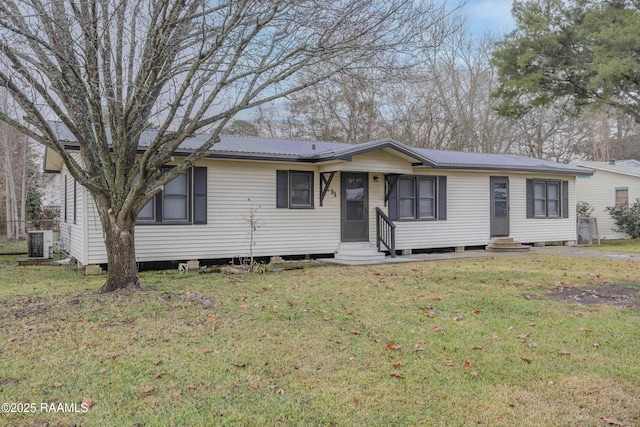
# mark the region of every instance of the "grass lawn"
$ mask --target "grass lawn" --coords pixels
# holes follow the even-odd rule
[[[35,403],[36,413],[0,413],[0,425],[94,426],[303,425],[367,426],[371,425],[530,426],[571,426],[640,425],[640,310],[604,304],[583,305],[547,298],[550,289],[612,285],[637,286],[640,264],[622,261],[550,257],[534,255],[356,267],[326,266],[258,275],[182,274],[173,271],[141,273],[146,292],[103,295],[95,293],[105,278],[84,276],[61,267],[0,267],[0,393],[3,402]],[[76,404],[78,413],[42,413],[40,404]],[[13,258],[1,257],[0,265],[9,264]],[[82,400],[92,407],[82,414]]]
[[[21,252],[26,254],[27,250],[27,243],[26,239],[21,240],[17,240],[9,239],[4,236],[0,236],[0,255],[5,254],[13,253],[17,253]]]
[[[601,240],[601,246],[584,246],[587,248],[602,251],[619,252],[636,253],[640,253],[640,239],[615,239],[611,240]]]

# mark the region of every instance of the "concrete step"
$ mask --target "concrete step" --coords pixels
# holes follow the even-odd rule
[[[495,238],[490,240],[489,244],[485,247],[486,251],[497,252],[526,252],[530,250],[530,246],[523,245],[512,238]]]
[[[336,254],[335,253],[334,259],[342,261],[363,262],[380,261],[385,259],[385,255],[383,252],[379,252],[376,247],[369,242],[350,242],[346,243],[341,243]]]
[[[496,238],[492,238],[490,241],[490,243],[496,242],[505,243],[503,242],[508,242],[513,243],[514,241],[514,239],[510,237],[500,237]]]
[[[487,251],[494,252],[526,252],[530,251],[530,247],[525,245],[519,245],[521,246],[516,246],[512,247],[504,248],[493,247],[487,246],[485,250]]]
[[[488,246],[496,248],[503,248],[516,247],[523,246],[518,242],[508,242],[496,241],[494,242],[490,242]]]

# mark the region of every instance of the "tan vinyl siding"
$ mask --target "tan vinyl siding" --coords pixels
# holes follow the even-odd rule
[[[428,172],[416,171],[415,175],[434,176],[440,175],[447,176],[447,220],[422,220],[396,221],[396,233],[397,237],[396,246],[397,250],[408,249],[435,248],[445,247],[486,245],[489,239],[489,175],[484,173],[441,171],[432,171]]]
[[[84,228],[86,225],[85,212],[86,190],[79,184],[76,185],[75,198],[75,222],[74,219],[74,179],[64,167],[61,172],[61,183],[62,207],[59,238],[63,243],[63,247],[68,254],[76,259],[83,264],[87,264],[86,247],[86,242]],[[65,184],[67,197],[66,204],[64,199],[65,189]],[[66,221],[65,218],[65,209],[66,211]]]
[[[510,226],[511,236],[523,242],[575,240],[575,177],[517,173],[494,173],[483,171],[428,170],[411,167],[411,161],[382,151],[354,156],[351,162],[320,165],[311,164],[202,159],[197,166],[207,166],[207,225],[140,225],[136,227],[136,252],[138,262],[170,260],[209,259],[250,256],[250,208],[256,208],[257,229],[254,234],[253,256],[260,256],[335,253],[340,243],[340,172],[336,173],[320,207],[320,172],[344,170],[368,172],[369,186],[369,236],[371,243],[376,244],[375,222],[377,206],[387,213],[389,208],[384,205],[385,173],[400,173],[447,177],[447,220],[424,221],[397,221],[397,249],[412,249],[486,245],[490,238],[490,176],[509,176],[510,190]],[[569,219],[526,219],[526,182],[527,178],[569,180]],[[276,208],[276,170],[305,170],[314,172],[314,209]],[[85,229],[88,245],[87,263],[106,263],[106,254],[101,226],[92,200],[88,200],[85,214],[87,220]]]
[[[412,169],[411,161],[399,157],[397,152],[389,151],[383,149],[353,156],[352,161],[340,163],[333,163],[325,165],[321,165],[319,169],[321,172],[326,171],[342,171],[365,172],[369,171],[383,173],[391,173],[410,174]]]
[[[576,221],[575,176],[558,175],[510,174],[509,179],[510,203],[510,236],[516,240],[525,243],[567,241],[576,241]],[[569,218],[526,218],[526,178],[550,180],[568,181],[569,196],[568,201]]]
[[[600,235],[600,238],[612,239],[621,238],[629,238],[626,234],[614,231],[615,224],[608,213],[605,209],[616,204],[616,188],[624,188],[628,190],[627,196],[630,204],[634,203],[636,198],[640,197],[640,177],[601,170],[596,170],[592,177],[578,178],[576,182],[576,189],[578,196],[577,201],[583,201],[589,203],[594,209],[591,215],[596,218]]]
[[[254,233],[253,256],[291,255],[335,252],[340,241],[339,173],[335,175],[322,207],[320,207],[319,174],[314,173],[314,209],[276,209],[276,170],[315,170],[314,166],[292,163],[268,163],[207,160],[200,162],[198,166],[208,166],[207,178],[208,182],[207,225],[140,225],[136,227],[136,258],[139,262],[166,260],[207,259],[250,256],[250,229],[249,218],[251,206],[256,209],[257,229]],[[94,262],[106,262],[106,253],[98,221],[97,227],[90,226],[90,259]]]

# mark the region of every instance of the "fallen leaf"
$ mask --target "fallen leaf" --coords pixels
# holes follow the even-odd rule
[[[152,392],[155,388],[155,386],[142,386],[138,388],[138,392],[146,395]]]
[[[239,368],[244,368],[248,366],[248,363],[236,363],[232,365]]]
[[[594,342],[593,347],[598,348],[600,347],[600,344],[599,343],[595,343]]]
[[[161,378],[165,375],[167,374],[164,372],[158,371],[153,374],[153,376],[156,378]]]
[[[473,377],[477,377],[479,375],[478,372],[474,371],[470,372],[469,375]]]
[[[388,342],[386,346],[386,349],[388,350],[392,350],[394,351],[402,349],[400,348],[402,347],[397,345],[393,342]]]
[[[482,350],[482,347],[472,347],[472,351],[473,350],[477,351]]]
[[[437,296],[436,296],[432,299],[435,301],[441,301],[442,299],[441,297]]]
[[[54,382],[53,385],[54,387],[58,388],[62,386],[62,383],[56,382]]]
[[[152,362],[154,366],[155,364],[156,366],[162,363],[162,361],[160,360],[155,360]]]
[[[402,362],[400,361],[398,361],[394,363],[393,366],[393,367],[397,367],[395,368],[402,366]]]
[[[432,310],[427,313],[427,316],[431,318],[435,317],[437,314],[437,310]]]
[[[531,327],[535,327],[536,325],[536,323],[530,323],[529,326]]]
[[[498,339],[501,337],[497,334],[493,333],[491,336],[492,339]]]
[[[188,390],[195,390],[200,386],[192,384],[191,384],[184,387]]]
[[[442,335],[445,335],[445,331],[441,328],[437,326],[433,328],[433,331]]]
[[[418,352],[419,351],[425,351],[425,348],[421,346],[417,345],[415,346],[414,347],[414,351]]]
[[[248,309],[249,307],[248,305],[244,304],[238,306],[240,307],[238,308],[243,309]]]
[[[104,374],[107,370],[106,368],[101,368],[99,371],[100,374]]]
[[[466,370],[470,369],[472,365],[471,362],[467,361],[465,361],[463,366],[465,370]]]
[[[78,350],[82,351],[87,349],[88,347],[86,345],[82,345],[80,346],[79,346]]]
[[[394,371],[390,373],[390,376],[397,378],[399,378],[401,379],[406,377],[398,371]]]
[[[482,311],[480,309],[474,308],[473,311],[474,314],[478,314]]]
[[[30,383],[30,387],[38,387],[43,384],[41,383],[43,382],[33,382],[35,383]]]
[[[14,342],[17,338],[18,337],[12,337],[7,340],[9,342]]]
[[[85,407],[90,408],[94,406],[94,403],[92,399],[88,398],[83,398],[82,401],[82,403]]]
[[[623,426],[623,423],[620,421],[616,419],[610,418],[604,418],[604,420],[606,423],[610,425]]]
[[[577,329],[579,330],[577,331],[584,332],[591,332],[591,330],[587,328],[581,327]]]
[[[570,355],[571,353],[565,350],[561,350],[557,352],[559,355]]]
[[[209,348],[204,348],[206,349],[201,349],[200,352],[204,354],[212,353],[213,351],[213,350]]]
[[[528,334],[521,334],[516,337],[521,340],[525,340],[531,335],[530,333]]]
[[[353,330],[352,329],[351,334],[357,335],[361,335],[361,331],[359,330]]]
[[[454,362],[451,360],[445,360],[444,363],[445,365],[450,366],[454,366]]]
[[[458,322],[464,320],[464,317],[462,316],[457,316],[453,318],[453,320]]]
[[[521,358],[522,360],[528,364],[531,364],[532,362],[532,360],[530,359],[525,358]]]

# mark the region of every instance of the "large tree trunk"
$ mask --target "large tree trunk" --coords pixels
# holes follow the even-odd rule
[[[141,290],[142,288],[139,280],[136,262],[134,234],[135,226],[135,220],[129,217],[125,219],[118,219],[108,213],[103,220],[103,226],[107,253],[108,269],[107,280],[100,290],[101,294],[127,288],[135,290]]]

